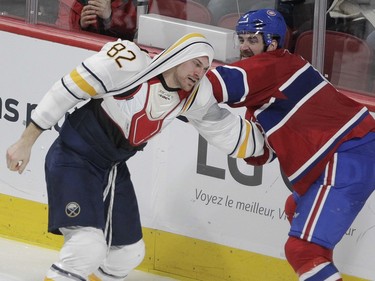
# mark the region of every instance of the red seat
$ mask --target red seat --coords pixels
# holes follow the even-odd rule
[[[166,16],[182,19],[205,24],[211,24],[212,18],[210,11],[206,7],[199,3],[192,0],[154,0],[149,12],[149,13],[153,13],[161,15]]]
[[[291,28],[287,27],[286,33],[285,36],[283,49],[284,48],[291,50],[292,50],[293,46],[293,43],[295,35],[294,34]]]
[[[241,15],[240,15],[237,13],[230,13],[221,17],[218,21],[217,26],[233,30],[235,30],[235,28],[237,24],[237,22]]]
[[[323,75],[333,84],[341,88],[365,91],[369,90],[370,83],[369,78],[370,67],[373,61],[373,51],[364,40],[347,33],[332,31],[328,30],[326,33],[325,44],[324,67]],[[294,52],[300,55],[310,62],[312,59],[312,45],[313,31],[306,31],[297,38]]]

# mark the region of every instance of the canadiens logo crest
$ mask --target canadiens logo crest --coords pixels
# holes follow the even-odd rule
[[[270,16],[276,16],[276,12],[272,10],[267,10],[267,12],[266,13]]]
[[[81,209],[79,204],[75,202],[71,202],[67,204],[65,208],[65,212],[67,216],[72,218],[77,217],[80,213]]]

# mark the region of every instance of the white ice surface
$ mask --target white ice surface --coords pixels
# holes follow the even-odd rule
[[[45,273],[52,263],[58,259],[58,252],[56,251],[7,239],[0,238],[0,281],[43,281]],[[136,270],[127,277],[126,281],[170,281],[177,280]]]

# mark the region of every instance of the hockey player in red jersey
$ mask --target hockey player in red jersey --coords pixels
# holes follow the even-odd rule
[[[285,245],[286,258],[299,277],[299,281],[330,281],[343,280],[332,259],[334,246],[339,242],[358,214],[375,188],[375,122],[367,108],[342,94],[303,58],[282,48],[286,32],[286,25],[282,16],[276,10],[263,9],[246,13],[239,19],[236,29],[240,45],[242,60],[227,66],[221,66],[207,73],[217,100],[233,107],[247,107],[247,119],[256,123],[263,132],[265,140],[264,152],[261,156],[246,158],[247,163],[251,165],[262,165],[268,163],[277,157],[281,167],[292,184],[294,191],[286,201],[285,209],[291,224],[288,240]]]

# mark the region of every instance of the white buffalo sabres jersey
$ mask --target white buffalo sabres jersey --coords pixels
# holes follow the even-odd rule
[[[100,106],[109,122],[117,127],[125,139],[133,146],[142,145],[158,133],[179,115],[185,116],[189,121],[209,143],[219,148],[229,155],[242,158],[263,154],[263,136],[254,125],[238,116],[234,115],[226,109],[219,107],[213,94],[211,85],[206,77],[190,92],[168,88],[160,73],[152,72],[157,66],[153,65],[154,61],[134,43],[129,41],[108,42],[97,54],[90,57],[56,83],[44,97],[32,114],[32,120],[43,129],[49,128],[58,122],[68,110],[76,106],[79,102],[91,99],[101,99]],[[158,74],[146,80],[138,77],[140,72],[148,74],[154,73]]]

